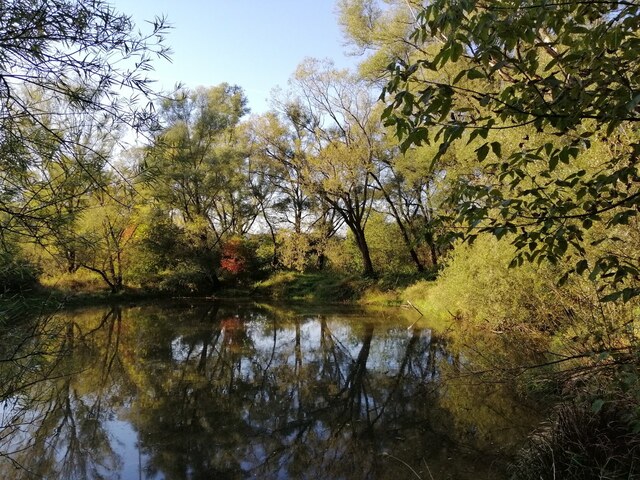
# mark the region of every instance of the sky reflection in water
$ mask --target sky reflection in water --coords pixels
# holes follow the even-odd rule
[[[472,479],[505,477],[506,457],[533,426],[537,417],[506,385],[480,381],[468,371],[485,368],[487,359],[515,358],[523,352],[510,352],[508,346],[478,338],[457,338],[416,324],[396,311],[367,313],[352,310],[308,314],[276,307],[205,303],[196,305],[178,305],[96,308],[68,311],[13,331],[12,337],[4,336],[2,369],[3,403],[0,440],[0,478],[129,479],[279,478],[374,479],[422,477]]]

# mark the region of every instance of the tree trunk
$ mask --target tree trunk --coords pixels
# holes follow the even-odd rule
[[[432,267],[437,269],[438,263],[438,256],[436,247],[432,232],[427,232],[426,236],[426,241],[429,246],[430,250]]]
[[[355,228],[352,228],[356,241],[358,247],[362,257],[363,265],[363,276],[368,277],[374,278],[376,275],[371,258],[369,248],[365,237],[364,230],[358,226],[355,226]]]
[[[420,259],[411,241],[409,234],[403,221],[392,200],[377,176],[371,173],[372,178],[375,180],[378,186],[391,210],[393,216],[401,232],[404,241],[409,251],[410,255],[416,266],[417,270],[421,273],[425,271],[425,268]]]

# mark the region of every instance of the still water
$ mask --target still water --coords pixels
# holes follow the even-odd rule
[[[98,307],[65,311],[31,321],[3,332],[1,345],[0,478],[7,479],[264,479],[508,479],[507,465],[511,455],[539,420],[535,405],[527,405],[512,386],[477,373],[495,365],[531,361],[520,349],[511,349],[505,341],[434,327],[415,313],[400,310],[366,311],[204,303]]]

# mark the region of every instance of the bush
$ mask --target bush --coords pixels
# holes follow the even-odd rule
[[[602,279],[573,276],[562,287],[558,286],[558,279],[570,268],[571,262],[556,265],[527,263],[515,268],[507,267],[515,251],[506,238],[501,241],[481,235],[473,245],[458,244],[450,254],[437,282],[418,282],[405,290],[402,296],[418,306],[425,315],[438,319],[463,318],[496,332],[520,332],[524,334],[499,336],[504,339],[516,338],[521,350],[527,350],[526,341],[531,340],[531,351],[553,352],[546,367],[528,369],[526,376],[515,364],[512,369],[499,359],[492,360],[493,368],[507,375],[516,375],[518,386],[528,393],[531,385],[544,385],[548,392],[558,393],[564,398],[580,398],[578,402],[559,406],[551,424],[535,435],[514,466],[514,479],[537,479],[640,478],[640,388],[637,321],[638,303],[636,299],[626,302],[602,302],[599,298]],[[464,330],[462,321],[456,325]],[[542,357],[537,363],[546,364]]]
[[[399,228],[395,222],[387,220],[382,214],[373,212],[370,216],[366,224],[365,233],[373,264],[377,271],[382,274],[393,273],[412,273],[416,271],[416,266],[412,261],[408,250]],[[348,240],[354,243],[352,248],[356,252],[358,251],[352,235],[348,235]],[[359,259],[359,253],[356,253]]]
[[[462,316],[478,323],[485,324],[496,330],[519,328],[533,328],[539,330],[549,330],[555,326],[558,313],[555,307],[558,299],[554,282],[555,274],[546,266],[540,267],[534,264],[528,264],[515,268],[509,268],[509,263],[513,255],[513,248],[505,241],[498,241],[489,236],[478,238],[474,244],[457,244],[449,254],[445,261],[445,266],[436,282],[419,282],[404,291],[403,297],[418,305],[427,312],[438,317],[451,316]]]
[[[155,276],[148,278],[147,282],[142,286],[151,290],[156,290],[181,295],[186,295],[208,293],[212,290],[212,283],[206,271],[198,265],[192,262],[185,262],[174,265],[171,269],[160,272]]]
[[[39,271],[33,264],[23,257],[17,252],[11,252],[5,251],[0,253],[0,293],[21,293],[34,288],[38,282]]]
[[[628,409],[617,404],[606,404],[595,413],[592,404],[562,404],[556,408],[552,422],[545,428],[533,435],[527,447],[522,450],[512,468],[512,479],[517,480],[551,480],[556,478],[569,480],[606,479],[623,479],[640,478],[640,434],[634,430],[626,417]]]

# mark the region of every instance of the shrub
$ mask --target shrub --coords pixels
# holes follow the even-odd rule
[[[15,251],[4,251],[0,253],[0,293],[20,293],[34,288],[38,282],[39,271],[34,265]]]
[[[148,283],[143,285],[144,287],[181,295],[187,295],[199,293],[208,293],[211,289],[211,280],[204,269],[192,262],[182,262],[175,265],[170,269],[161,272],[155,276],[147,278]]]
[[[632,427],[626,417],[627,408],[616,404],[606,404],[595,413],[592,404],[561,404],[556,409],[551,423],[531,437],[529,445],[522,450],[512,468],[512,479],[517,480],[542,480],[560,478],[569,480],[604,479],[628,479],[640,477],[640,435]]]
[[[494,329],[525,328],[530,327],[543,330],[551,328],[555,325],[555,317],[557,313],[553,307],[558,298],[555,292],[554,275],[546,266],[540,267],[534,264],[527,264],[513,269],[508,266],[513,254],[513,248],[505,241],[497,241],[492,237],[486,236],[478,238],[474,244],[457,244],[447,257],[445,266],[436,283],[420,282],[404,291],[403,296],[436,316],[463,316],[477,323],[487,324]]]

